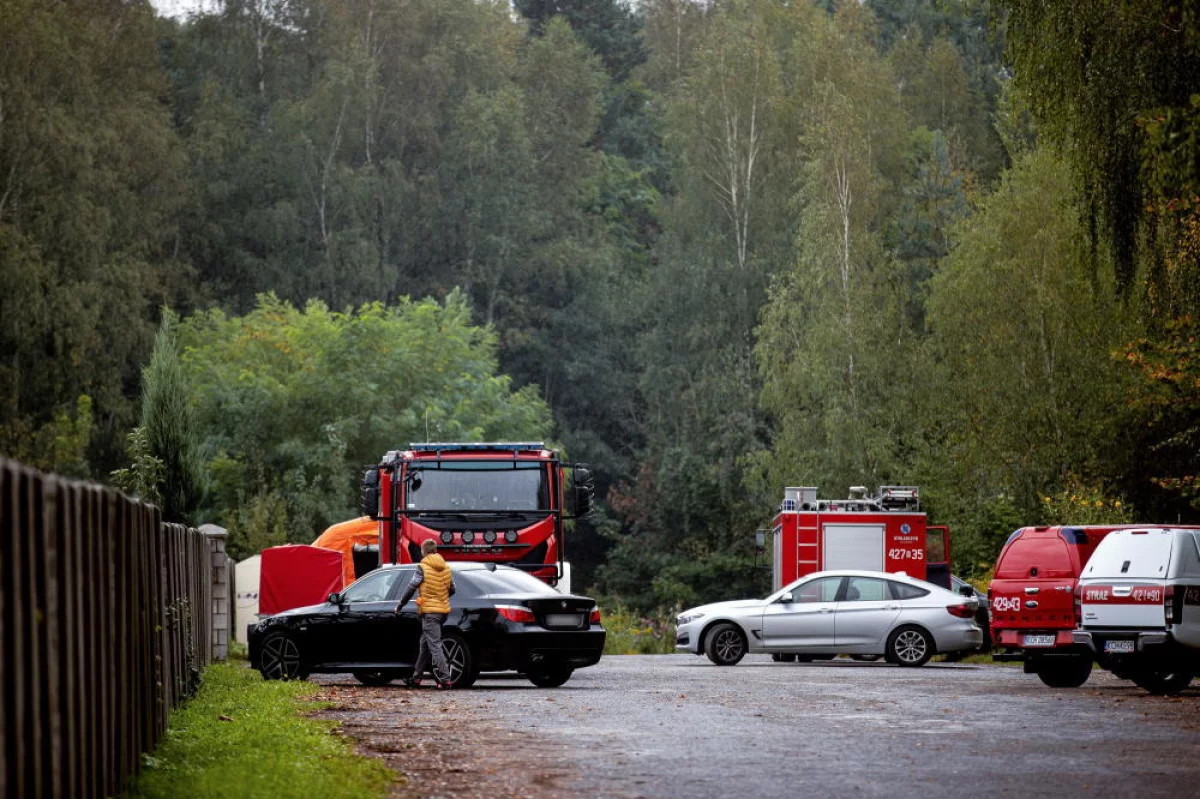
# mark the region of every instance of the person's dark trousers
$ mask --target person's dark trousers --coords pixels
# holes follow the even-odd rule
[[[434,677],[440,682],[448,682],[450,678],[450,673],[441,644],[442,634],[442,626],[446,618],[446,614],[439,614],[429,613],[420,615],[422,630],[418,656],[413,673],[413,679],[419,680],[429,664],[429,660],[432,655]]]

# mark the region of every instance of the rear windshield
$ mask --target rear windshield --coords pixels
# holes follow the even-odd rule
[[[1043,578],[1076,577],[1068,544],[1056,534],[1052,535],[1033,535],[1026,533],[1013,541],[997,565],[995,577],[999,579],[1019,579],[1032,577]]]
[[[486,570],[455,571],[456,588],[462,591],[464,595],[473,597],[494,594],[522,594],[538,596],[547,595],[558,595],[558,591],[541,580],[529,574],[513,570],[498,570],[494,572]]]
[[[1162,578],[1167,576],[1173,539],[1172,534],[1163,531],[1131,532],[1119,531],[1108,536],[1100,544],[1090,559],[1084,573],[1087,576],[1122,578]]]

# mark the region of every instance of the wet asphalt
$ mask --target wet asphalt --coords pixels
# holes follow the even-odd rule
[[[596,667],[581,670],[561,689],[538,689],[522,679],[480,679],[473,690],[444,693],[391,691],[377,696],[385,702],[407,696],[422,705],[455,700],[439,714],[450,733],[470,739],[473,728],[514,735],[555,765],[554,795],[633,797],[752,797],[957,795],[962,796],[1200,796],[1200,685],[1177,697],[1154,697],[1099,670],[1082,689],[1050,689],[1017,667],[938,663],[915,669],[845,660],[807,664],[774,663],[766,656],[750,656],[736,667],[718,667],[690,654],[661,656],[608,656]],[[520,771],[520,753],[501,760]]]

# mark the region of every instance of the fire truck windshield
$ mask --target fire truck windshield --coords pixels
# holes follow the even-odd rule
[[[443,461],[435,464],[419,466],[419,488],[410,488],[407,493],[407,508],[410,512],[501,511],[548,511],[550,505],[544,467],[542,463],[523,463],[515,465],[512,461]]]

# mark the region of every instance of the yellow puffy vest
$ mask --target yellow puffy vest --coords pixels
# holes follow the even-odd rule
[[[450,613],[450,587],[452,580],[451,570],[443,558],[437,553],[424,557],[420,564],[423,574],[423,580],[419,586],[418,610],[419,614]]]

